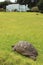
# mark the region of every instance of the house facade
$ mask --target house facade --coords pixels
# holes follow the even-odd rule
[[[11,11],[15,12],[13,11],[25,12],[31,9],[28,8],[28,5],[24,5],[16,4],[11,4],[7,6],[6,7],[6,11],[9,12],[13,12]]]

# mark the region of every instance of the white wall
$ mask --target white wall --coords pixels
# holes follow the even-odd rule
[[[10,12],[15,10],[15,8],[18,12],[19,10],[19,4],[11,4],[7,6],[6,7],[6,11],[10,11]]]
[[[22,11],[26,12],[24,11],[29,10],[28,5],[25,6],[25,5],[13,4],[9,4],[11,5],[6,6],[6,11],[10,11],[10,12],[15,10],[16,8],[16,10],[21,12]]]

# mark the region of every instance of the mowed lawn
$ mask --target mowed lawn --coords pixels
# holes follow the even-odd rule
[[[38,16],[37,13],[31,13],[17,12],[11,12],[13,13],[9,12],[11,13],[7,12],[8,13],[3,12],[1,13],[0,11],[0,65],[43,65],[43,14],[39,13],[38,12]],[[12,51],[12,46],[11,48],[12,45],[17,43],[17,42],[21,40],[24,40],[29,42],[34,45],[37,50],[39,55],[38,56],[36,61],[34,61],[31,59],[21,55],[19,53],[15,52]]]

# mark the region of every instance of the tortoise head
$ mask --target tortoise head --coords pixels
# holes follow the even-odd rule
[[[15,51],[16,51],[16,49],[15,45],[12,45],[12,50]]]
[[[14,46],[16,45],[12,45],[12,49]]]

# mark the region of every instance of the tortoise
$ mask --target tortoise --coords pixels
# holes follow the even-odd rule
[[[38,53],[35,47],[30,43],[26,41],[20,41],[18,42],[17,43],[17,44],[12,46],[13,50],[14,51],[15,51],[25,56],[29,57],[34,60],[36,60],[36,58],[38,55]]]

